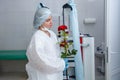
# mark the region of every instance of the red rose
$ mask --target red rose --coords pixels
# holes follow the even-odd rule
[[[67,29],[67,26],[66,25],[62,25],[58,27],[58,31]]]

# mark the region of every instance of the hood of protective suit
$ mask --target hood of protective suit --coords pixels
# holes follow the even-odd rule
[[[40,26],[44,23],[51,14],[51,13],[50,9],[40,4],[39,6],[38,4],[38,7],[35,13],[33,24],[33,27],[36,29],[40,28],[38,27]]]

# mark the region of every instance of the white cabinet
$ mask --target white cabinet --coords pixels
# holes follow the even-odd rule
[[[82,45],[83,49],[82,47],[83,51],[83,61],[84,75],[84,80],[95,80],[95,60],[94,47],[94,37],[82,37],[82,41],[83,41]]]

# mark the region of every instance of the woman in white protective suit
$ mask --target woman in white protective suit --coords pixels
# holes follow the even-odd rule
[[[55,34],[53,31],[49,30],[52,26],[52,18],[50,9],[44,6],[40,3],[40,4],[35,13],[33,24],[34,28],[37,29],[36,31],[33,35],[30,43],[27,50],[26,54],[28,59],[28,63],[26,65],[26,69],[28,76],[28,80],[63,80],[63,72],[65,65],[64,59],[60,58],[60,51],[56,35]]]

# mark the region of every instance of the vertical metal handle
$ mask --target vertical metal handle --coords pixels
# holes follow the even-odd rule
[[[108,47],[106,47],[106,62],[108,63],[109,62],[109,58],[107,57],[109,57],[108,52]]]

